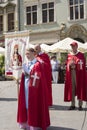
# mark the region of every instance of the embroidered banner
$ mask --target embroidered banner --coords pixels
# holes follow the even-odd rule
[[[29,35],[26,36],[24,32],[24,36],[22,31],[22,36],[18,34],[21,34],[21,32],[18,33],[15,35],[15,33],[12,33],[12,36],[10,33],[10,37],[7,33],[5,40],[5,50],[6,48],[5,55],[5,75],[7,76],[11,76],[15,78],[15,79],[19,79],[21,75],[22,69],[22,63],[24,62],[25,56],[25,50],[29,43]]]

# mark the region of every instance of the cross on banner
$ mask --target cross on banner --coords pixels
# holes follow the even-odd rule
[[[33,78],[33,82],[32,86],[35,86],[37,78],[38,79],[40,78],[37,76],[37,72],[35,72],[35,74],[30,76]]]
[[[82,69],[82,67],[83,63],[81,59],[78,63],[80,66],[81,71]]]

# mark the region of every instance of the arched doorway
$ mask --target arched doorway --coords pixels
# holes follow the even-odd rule
[[[87,31],[83,25],[77,24],[72,24],[68,29],[66,33],[66,36],[69,37],[70,37],[82,43],[85,43],[87,40]]]
[[[82,43],[84,43],[84,40],[80,38],[74,38],[74,40],[76,40]]]

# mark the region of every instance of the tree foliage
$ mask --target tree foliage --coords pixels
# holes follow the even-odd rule
[[[4,75],[5,73],[5,56],[1,54],[0,55],[0,76]]]

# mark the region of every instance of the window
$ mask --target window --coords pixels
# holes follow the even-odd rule
[[[4,31],[3,30],[3,16],[1,14],[0,19],[0,32]]]
[[[13,31],[14,29],[14,13],[9,13],[8,16],[8,31]]]
[[[54,2],[49,2],[51,3],[46,3],[42,4],[42,21],[43,23],[52,22],[54,21]]]
[[[37,5],[33,5],[35,6],[30,6],[26,7],[26,15],[27,21],[27,25],[36,24],[37,24]]]
[[[70,20],[73,20],[84,19],[84,0],[69,0],[69,4],[70,16]]]
[[[0,0],[0,4],[4,2],[4,0]]]

